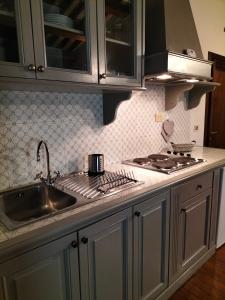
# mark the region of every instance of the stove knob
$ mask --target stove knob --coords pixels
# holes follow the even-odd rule
[[[171,150],[170,152],[168,149],[167,154],[171,154]]]
[[[191,154],[187,154],[187,157],[191,157]]]
[[[175,151],[172,153],[175,155],[177,155],[177,152]]]
[[[180,152],[180,156],[184,156],[184,153]]]

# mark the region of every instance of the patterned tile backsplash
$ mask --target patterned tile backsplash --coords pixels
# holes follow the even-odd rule
[[[164,110],[164,101],[165,96],[163,87],[153,86],[141,92],[134,92],[131,99],[123,102],[118,109],[116,120],[108,126],[102,126],[102,96],[98,94],[89,94],[46,92],[12,91],[0,91],[0,190],[20,184],[31,182],[37,173],[45,169],[45,162],[43,158],[40,163],[36,163],[36,152],[38,141],[42,139],[47,141],[50,153],[51,171],[58,170],[64,173],[87,168],[87,155],[91,153],[104,153],[106,164],[115,163],[125,159],[160,151],[165,145],[161,135],[161,123],[155,123],[155,113]],[[190,113],[184,109],[184,101],[179,101],[177,107],[168,113],[169,118],[175,121],[175,130],[172,140],[176,142],[190,141]]]

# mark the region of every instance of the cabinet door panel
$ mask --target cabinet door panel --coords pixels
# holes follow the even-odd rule
[[[34,64],[33,40],[31,23],[30,4],[29,0],[20,1],[18,0],[0,0],[0,76],[9,77],[31,78],[35,78],[35,71],[28,71],[28,65]]]
[[[35,54],[37,69],[37,78],[40,79],[96,83],[98,82],[97,69],[97,43],[96,20],[96,0],[72,0],[64,1],[42,0],[33,0],[31,4],[33,19],[33,24],[35,32],[34,38]]]
[[[77,238],[77,234],[73,234],[32,251],[2,264],[0,274],[2,290],[2,299],[5,300],[47,300],[51,299],[58,300],[79,300],[79,286],[78,263],[78,258],[77,249],[70,248],[70,244],[72,240]],[[75,269],[71,273],[71,268]]]
[[[140,213],[140,217],[135,217],[134,224],[134,300],[144,299],[148,300],[153,299],[167,286],[168,270],[168,250],[169,242],[168,238],[169,228],[169,197],[167,193],[161,195],[145,201],[134,208],[136,212]]]
[[[183,247],[183,256],[182,261],[186,261],[189,259],[207,245],[207,241],[208,237],[206,223],[206,214],[208,211],[207,203],[207,199],[204,199],[204,200],[186,209],[184,208],[184,224]]]
[[[141,86],[142,36],[142,1],[130,0],[132,1],[124,1],[116,0],[112,1],[108,0],[100,0],[97,2],[98,6],[98,27],[99,49],[99,62],[100,84],[106,84],[136,86]]]
[[[181,194],[174,192],[172,193],[171,204],[172,205],[171,210],[171,247],[170,251],[171,255],[170,268],[170,282],[174,281],[182,273],[193,265],[202,255],[208,251],[209,247],[209,235],[211,216],[211,189],[199,195],[184,202],[182,200],[179,196]]]
[[[131,275],[131,253],[132,249],[131,234],[131,227],[130,222],[131,214],[129,210],[124,211],[95,224],[79,232],[79,238],[81,242],[80,249],[81,290],[81,295],[82,299],[99,300],[126,300],[131,299]],[[82,237],[88,238],[88,242],[85,244],[82,243]]]

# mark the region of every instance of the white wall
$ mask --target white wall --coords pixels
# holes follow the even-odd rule
[[[198,34],[204,58],[208,59],[208,51],[213,52],[225,56],[225,34],[224,30],[225,24],[225,0],[190,0],[190,2]],[[204,127],[205,103],[205,95],[201,101],[200,105],[196,108],[191,111],[191,138],[196,140],[199,145],[203,145]],[[199,125],[199,130],[195,132],[193,129],[195,125]]]

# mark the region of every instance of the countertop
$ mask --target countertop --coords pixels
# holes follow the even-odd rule
[[[7,251],[11,252],[13,247],[14,251],[25,243],[34,245],[30,248],[37,246],[40,243],[54,235],[57,239],[57,234],[62,235],[64,233],[72,232],[111,214],[137,203],[140,202],[140,197],[144,197],[150,193],[157,193],[157,191],[165,189],[183,180],[214,168],[225,166],[225,149],[218,149],[202,147],[193,147],[192,156],[198,158],[204,158],[206,162],[175,172],[169,175],[135,167],[119,164],[114,164],[106,167],[110,171],[121,169],[132,171],[137,179],[144,182],[144,184],[109,197],[104,198],[78,208],[73,209],[58,215],[47,218],[14,230],[9,230],[5,228],[5,226],[0,224],[0,258]],[[32,242],[36,239],[36,243]]]

